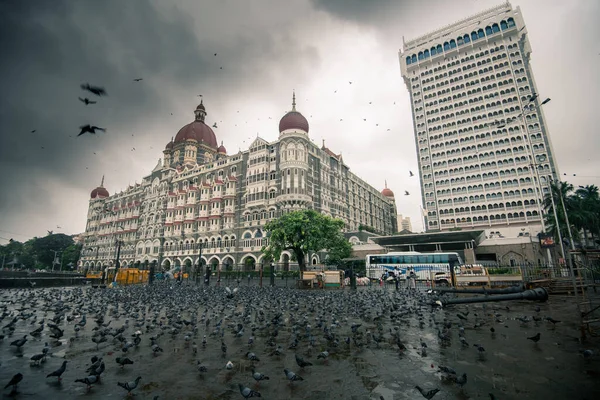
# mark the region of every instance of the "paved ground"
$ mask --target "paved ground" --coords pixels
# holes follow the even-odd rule
[[[279,280],[276,288],[257,288],[258,280],[242,281],[235,298],[227,299],[224,286],[236,287],[238,282],[223,282],[220,288],[213,279],[209,288],[187,284],[158,285],[145,296],[146,287],[111,290],[84,288],[5,290],[0,296],[0,308],[5,309],[0,326],[5,327],[15,315],[28,317],[15,322],[15,331],[0,341],[0,381],[3,387],[18,370],[25,376],[16,397],[29,399],[80,398],[92,399],[123,398],[126,392],[116,385],[116,381],[129,381],[140,375],[142,379],[134,397],[138,399],[213,399],[242,399],[236,383],[252,386],[251,365],[272,378],[256,388],[267,399],[297,398],[302,399],[423,399],[414,386],[440,390],[433,399],[489,399],[491,393],[498,399],[600,399],[600,347],[596,338],[585,344],[579,343],[579,328],[574,304],[565,297],[555,297],[543,304],[521,301],[467,305],[431,309],[425,291],[412,294],[376,286],[359,288],[356,292],[350,290],[300,291],[291,288],[293,280]],[[47,328],[39,339],[31,336],[21,352],[8,344],[34,329],[43,317],[47,321],[57,313],[59,304],[72,321],[61,321],[65,334],[59,346],[53,345],[51,357],[39,366],[30,366],[30,357],[39,352],[49,339]],[[111,338],[97,349],[92,341],[98,309],[103,309],[105,322],[112,319],[111,328],[126,326],[123,336],[129,341],[136,330],[142,330],[142,344],[126,353],[136,364],[120,369],[114,359],[122,354],[122,344]],[[107,366],[100,383],[87,394],[84,386],[73,381],[83,377],[93,355],[103,357]],[[178,334],[169,335],[176,319],[199,320],[206,309],[212,312],[212,325],[207,329],[200,322],[196,333],[184,326]],[[462,388],[439,371],[440,364],[468,375],[468,382]],[[245,358],[250,323],[257,329],[252,350],[262,359],[252,364]],[[222,356],[219,336],[210,336],[218,318],[224,318],[223,334],[228,347],[226,358]],[[70,361],[62,384],[44,376],[59,367],[63,359]],[[165,331],[158,342],[164,351],[157,358],[151,354],[149,338]],[[284,366],[301,375],[305,380],[287,385],[282,370]],[[233,321],[244,321],[247,331],[240,339],[229,332]],[[269,355],[273,349],[267,343],[273,334],[283,349],[283,355]],[[302,369],[296,365],[294,354],[301,354],[315,365]],[[76,336],[73,325],[80,320],[82,312],[88,312],[87,323]],[[323,328],[316,327],[320,319],[336,340],[324,340]],[[199,347],[198,354],[193,354],[193,346],[183,340],[187,331]],[[146,321],[157,311],[159,324],[142,323],[147,306]],[[208,373],[198,373],[196,363],[199,358],[208,366]],[[438,338],[445,324],[450,324],[448,341]],[[323,349],[331,352],[327,363],[316,358]],[[358,340],[351,335],[350,324],[360,324]],[[282,313],[281,323],[275,329],[270,316]],[[294,336],[301,340],[298,349],[287,349]],[[399,352],[395,339],[396,331],[406,348]],[[594,357],[584,358],[580,352],[586,349],[594,351]],[[209,339],[206,350],[199,345],[205,333]],[[541,339],[537,344],[527,339],[540,332]],[[317,337],[314,347],[307,344],[309,335]],[[223,368],[229,359],[235,364],[231,371]],[[262,310],[269,317],[261,323],[259,315]],[[465,345],[458,339],[464,327]],[[547,321],[546,316],[561,321],[555,324]],[[306,333],[306,324],[312,324],[311,334]],[[378,331],[382,339],[379,343],[374,340]],[[3,396],[8,399],[10,390],[5,389]],[[478,351],[474,344],[480,345],[486,351]],[[530,322],[519,321],[525,315]],[[349,346],[344,340],[352,337]],[[427,347],[424,353],[421,340]]]

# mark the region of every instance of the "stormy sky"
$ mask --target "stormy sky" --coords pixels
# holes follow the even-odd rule
[[[285,0],[216,0],[206,1],[82,0],[24,1],[0,1],[0,89],[0,244],[12,238],[22,241],[50,230],[72,234],[84,231],[89,195],[105,174],[105,187],[113,194],[140,180],[155,166],[166,144],[182,126],[193,120],[193,110],[203,96],[210,124],[217,122],[216,136],[231,154],[247,147],[256,134],[270,141],[277,139],[279,118],[291,108],[292,89],[297,93],[297,107],[310,122],[310,138],[342,155],[351,170],[376,187],[383,189],[385,180],[396,196],[399,212],[412,218],[414,231],[422,230],[418,176],[409,179],[409,170],[418,172],[408,92],[400,75],[398,56],[403,36],[410,39],[501,3],[497,0]],[[597,128],[595,124],[600,84],[600,23],[600,2],[593,0],[524,0],[511,3],[522,8],[533,48],[532,63],[540,96],[552,98],[545,112],[561,175],[575,185],[600,184]],[[108,94],[93,105],[83,105],[77,97],[94,97],[79,90],[81,82],[104,86]],[[78,127],[87,123],[106,128],[108,132],[76,138]]]

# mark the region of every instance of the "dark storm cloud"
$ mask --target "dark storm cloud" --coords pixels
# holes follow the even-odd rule
[[[282,29],[274,33],[266,26],[243,30],[243,14],[235,21],[236,7],[233,3],[216,3],[221,9],[193,2],[185,7],[143,0],[76,1],[57,0],[51,1],[0,2],[0,49],[3,61],[0,65],[0,147],[1,187],[12,189],[0,191],[0,225],[11,217],[6,211],[26,216],[26,202],[44,177],[58,178],[68,184],[88,191],[96,185],[103,170],[94,167],[115,152],[122,152],[127,138],[134,134],[138,144],[146,141],[153,129],[143,122],[162,115],[170,116],[174,93],[180,92],[194,107],[200,93],[222,93],[213,97],[213,105],[235,94],[266,87],[271,67],[301,72],[303,62],[318,62],[317,52],[294,45],[294,37]],[[79,126],[88,123],[107,128],[107,133],[76,138]],[[105,86],[109,96],[100,98],[80,90],[79,85],[85,82]],[[230,15],[225,25],[212,21],[213,31],[203,32],[202,27],[220,15]],[[99,102],[94,105],[84,106],[77,97],[86,97]],[[163,139],[166,144],[174,132],[168,132]],[[279,60],[287,57],[290,62],[284,67]],[[113,167],[126,168],[130,163],[124,162]],[[190,110],[186,120],[193,118]],[[138,77],[144,81],[133,82]]]

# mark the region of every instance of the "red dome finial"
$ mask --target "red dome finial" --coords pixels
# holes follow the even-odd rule
[[[296,108],[295,93],[295,89],[293,92],[292,110],[292,111],[296,111],[296,110],[295,106]]]

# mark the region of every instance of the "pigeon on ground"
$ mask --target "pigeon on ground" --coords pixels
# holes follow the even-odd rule
[[[304,359],[296,354],[295,357],[297,365],[301,368],[303,368],[307,366],[312,366],[313,364],[304,360]]]
[[[541,336],[541,333],[537,333],[537,334],[531,337],[526,338],[529,340],[531,340],[536,343],[540,340]]]
[[[243,397],[247,399],[253,397],[261,397],[261,395],[260,393],[249,388],[241,384],[238,384],[239,390]]]
[[[441,390],[437,388],[427,391],[426,391],[419,386],[417,385],[414,387],[420,392],[423,397],[429,400],[433,398],[433,397]]]
[[[76,383],[83,383],[87,385],[87,390],[90,390],[93,384],[99,382],[99,376],[94,375],[90,375],[85,378],[75,380]]]
[[[18,384],[23,380],[23,375],[20,373],[16,373],[11,379],[5,386],[4,389],[9,388],[7,387],[11,386],[13,387],[12,391],[15,392],[16,392]]]
[[[117,356],[116,361],[122,368],[126,365],[130,365],[135,363],[127,357],[118,357]]]
[[[24,335],[22,339],[19,339],[14,341],[9,344],[12,346],[16,346],[19,350],[27,341],[27,335]]]
[[[251,352],[247,352],[246,355],[247,358],[252,361],[260,361],[260,360],[256,355],[255,353]]]
[[[61,382],[61,375],[65,372],[67,363],[67,360],[64,360],[60,368],[50,373],[46,376],[46,378],[53,377],[57,377],[59,382],[60,380]]]
[[[45,359],[46,355],[43,353],[39,353],[32,356],[30,359],[32,362],[32,364],[36,364],[39,365],[41,361],[42,361]]]
[[[288,380],[291,382],[296,381],[300,381],[304,380],[303,378],[298,375],[297,375],[292,371],[291,371],[286,368],[285,367],[284,372]]]
[[[260,381],[264,380],[268,380],[271,379],[267,376],[261,373],[256,371],[253,368],[253,379],[258,383],[256,384],[260,383]]]
[[[124,382],[126,383],[118,382],[117,381],[117,385],[123,388],[128,391],[128,396],[130,395],[132,390],[133,390],[137,387],[139,382],[141,379],[142,378],[138,376],[135,380],[136,381]]]

